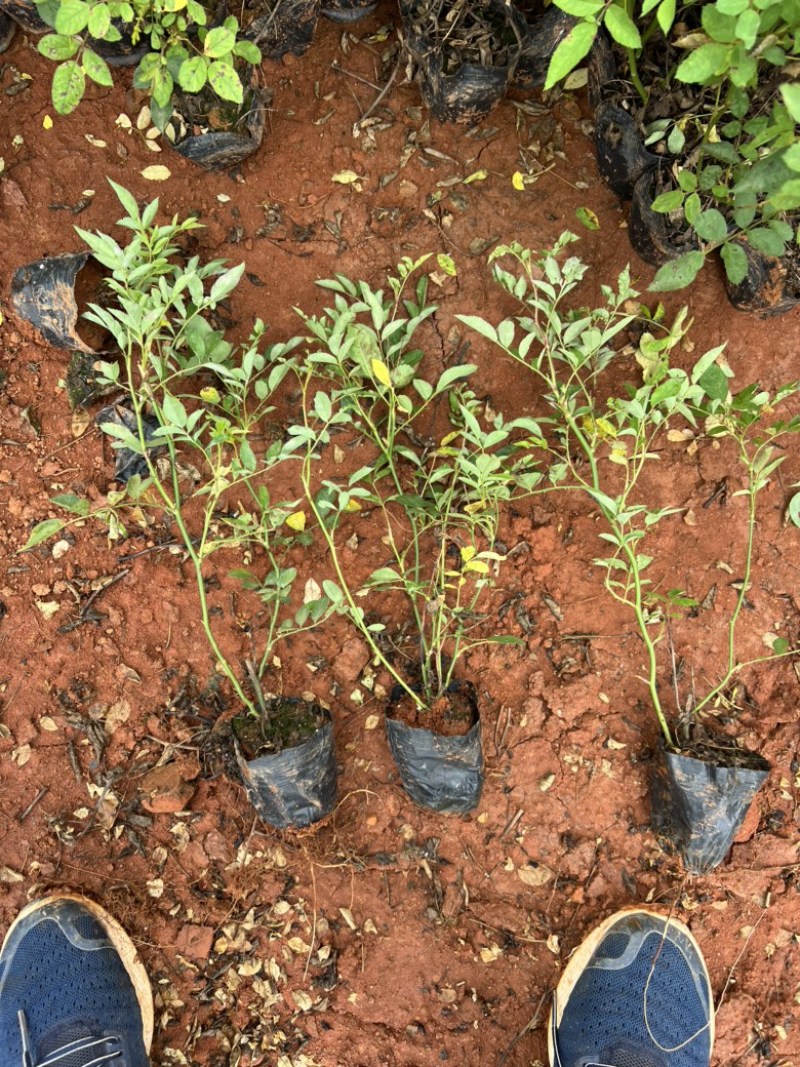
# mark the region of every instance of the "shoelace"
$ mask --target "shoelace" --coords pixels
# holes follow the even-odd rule
[[[122,1043],[118,1037],[96,1038],[92,1037],[82,1038],[68,1043],[50,1053],[45,1059],[38,1062],[34,1060],[24,1011],[19,1010],[18,1015],[22,1044],[22,1067],[53,1067],[63,1061],[69,1056],[73,1056],[78,1053],[87,1053],[91,1058],[86,1059],[81,1067],[95,1067],[120,1058],[120,1064],[124,1067]],[[101,1047],[107,1047],[112,1046],[111,1051],[100,1052]],[[101,1053],[95,1056],[95,1051]]]

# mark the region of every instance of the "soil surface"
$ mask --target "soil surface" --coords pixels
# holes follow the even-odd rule
[[[544,248],[566,227],[581,232],[580,255],[593,266],[581,299],[589,304],[631,259],[623,211],[596,177],[584,92],[542,98],[516,93],[474,129],[431,123],[403,71],[361,129],[353,130],[392,70],[394,6],[384,0],[370,19],[348,28],[321,21],[310,52],[263,68],[273,94],[263,146],[235,175],[205,173],[173,152],[149,150],[127,71],[110,91],[93,87],[72,117],[57,117],[48,99],[52,67],[21,32],[1,62],[0,345],[0,931],[30,897],[62,886],[94,896],[124,922],[147,964],[158,1003],[153,1064],[400,1067],[532,1065],[546,1061],[546,998],[583,935],[615,909],[644,902],[686,920],[705,951],[718,1007],[715,1066],[800,1063],[798,684],[792,659],[746,670],[736,704],[718,709],[720,726],[769,759],[773,769],[725,866],[702,878],[687,878],[649,830],[648,779],[658,728],[645,708],[644,653],[628,615],[610,605],[592,561],[601,551],[596,513],[584,500],[537,497],[510,512],[501,535],[511,551],[487,627],[525,643],[476,649],[462,665],[480,695],[487,774],[482,802],[469,817],[443,817],[415,808],[398,785],[381,721],[389,680],[372,668],[368,651],[340,617],[279,649],[268,680],[273,691],[309,695],[332,708],[340,765],[340,802],[325,823],[301,835],[279,835],[260,825],[218,747],[222,726],[236,713],[201,632],[190,570],[161,527],[113,544],[91,525],[25,555],[16,555],[33,524],[56,512],[47,499],[60,491],[104,495],[113,484],[113,457],[89,415],[70,412],[64,382],[69,354],[52,348],[12,313],[8,286],[16,268],[39,257],[83,248],[74,225],[111,232],[121,213],[105,177],[127,185],[142,203],[159,194],[164,215],[199,214],[198,255],[247,261],[247,278],[229,303],[233,336],[243,336],[260,315],[276,340],[300,331],[292,307],[318,312],[326,298],[313,282],[337,271],[378,284],[403,255],[452,254],[459,272],[433,286],[440,307],[425,336],[427,368],[434,374],[464,353],[480,365],[475,389],[507,416],[536,412],[532,381],[455,323],[456,313],[482,313],[495,321],[512,310],[490,280],[485,255],[501,239]],[[653,577],[697,597],[701,610],[672,624],[683,692],[717,677],[725,652],[724,622],[741,576],[745,509],[736,459],[727,448],[673,441],[647,476],[652,500],[686,509],[658,526]],[[741,659],[765,655],[764,634],[799,640],[798,530],[783,520],[800,459],[792,453],[763,495],[753,579],[742,624]],[[741,386],[758,379],[768,389],[797,375],[800,311],[763,322],[730,309],[720,275],[707,268],[697,286],[667,302],[692,305],[694,355],[728,340],[727,357]],[[262,606],[226,576],[238,561],[218,558],[207,579],[223,652],[241,665],[257,643]],[[384,560],[368,517],[355,516],[346,565],[366,575]],[[318,582],[331,576],[325,552],[315,543],[302,565]],[[167,164],[172,177],[158,186],[140,174],[153,164]],[[599,230],[583,230],[574,213],[586,206],[597,215]],[[653,270],[635,260],[633,274],[645,289]],[[289,394],[277,422],[297,416]],[[541,177],[514,189],[514,172]],[[346,170],[358,176],[350,185],[331,180]],[[662,689],[672,690],[666,649]]]

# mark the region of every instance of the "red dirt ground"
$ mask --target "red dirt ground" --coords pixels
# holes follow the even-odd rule
[[[200,759],[204,737],[228,700],[213,693],[213,663],[199,626],[190,572],[176,555],[140,552],[144,539],[109,546],[100,530],[86,527],[59,559],[50,545],[18,557],[31,525],[50,514],[49,495],[76,487],[107,490],[113,465],[97,430],[74,425],[62,385],[68,354],[49,348],[10,311],[9,282],[15,268],[36,258],[82,247],[72,225],[109,230],[120,212],[105,179],[111,176],[144,200],[160,194],[164,214],[201,215],[200,255],[246,261],[250,275],[231,301],[240,335],[261,315],[278,338],[298,331],[291,307],[318,310],[325,300],[313,282],[337,271],[378,284],[401,256],[442,251],[456,258],[458,278],[443,280],[428,358],[434,371],[458,344],[454,314],[479,311],[495,321],[510,310],[490,282],[484,251],[500,239],[542,248],[565,228],[581,230],[574,209],[589,205],[602,227],[582,234],[580,255],[592,265],[586,303],[630,260],[622,210],[596,177],[583,95],[517,97],[534,115],[507,101],[476,131],[427,123],[414,85],[397,83],[376,113],[382,127],[355,140],[351,128],[376,91],[333,65],[380,85],[386,76],[376,32],[393,18],[388,1],[342,45],[343,28],[322,22],[308,56],[263,68],[274,95],[264,145],[237,178],[204,173],[165,148],[159,157],[114,123],[119,113],[138,114],[127,73],[112,91],[94,89],[72,117],[56,117],[49,102],[50,66],[21,33],[2,60],[0,216],[3,386],[0,392],[0,601],[0,931],[29,897],[58,886],[94,895],[128,927],[148,967],[158,1001],[154,1064],[432,1067],[443,1062],[519,1067],[546,1061],[543,999],[584,934],[613,909],[647,901],[686,920],[706,952],[718,1010],[715,1065],[800,1064],[797,677],[789,660],[750,672],[737,730],[774,768],[726,865],[703,878],[686,878],[648,829],[647,780],[657,729],[643,711],[643,653],[627,616],[610,608],[592,560],[598,551],[596,516],[584,502],[563,498],[522,504],[505,524],[505,542],[523,546],[502,575],[504,599],[517,597],[532,622],[524,647],[477,651],[464,666],[482,699],[487,777],[482,803],[473,815],[450,819],[414,808],[398,784],[381,724],[382,704],[360,682],[367,651],[340,620],[282,650],[277,689],[311,692],[334,709],[342,801],[325,824],[301,836],[275,834],[257,822],[241,788]],[[665,580],[702,598],[717,584],[714,606],[675,626],[676,646],[699,678],[714,678],[741,557],[744,514],[740,500],[702,507],[720,477],[740,477],[727,450],[673,445],[649,479],[653,498],[695,510],[696,527],[675,516],[658,528],[658,567]],[[739,385],[758,379],[768,388],[797,374],[800,312],[762,323],[731,311],[719,275],[710,270],[690,293],[695,354],[724,341]],[[798,638],[798,532],[782,518],[800,461],[793,453],[765,494],[742,657],[762,655],[765,632]],[[508,415],[532,410],[535,398],[525,374],[473,339],[479,392]],[[226,653],[243,658],[260,608],[229,581],[223,560],[213,596]],[[350,565],[371,571],[381,555],[365,519]],[[94,602],[99,620],[62,632],[92,590],[127,572]],[[546,173],[520,193],[510,175],[539,160]],[[173,177],[157,187],[139,174],[152,163],[167,163]],[[307,565],[318,578],[327,577],[325,553],[314,546]],[[361,175],[360,188],[330,182],[344,168]],[[96,191],[78,217],[56,205],[76,205],[88,187]],[[632,269],[644,290],[653,272],[638,261]],[[523,636],[513,610],[502,626]],[[453,185],[481,168],[486,180]]]

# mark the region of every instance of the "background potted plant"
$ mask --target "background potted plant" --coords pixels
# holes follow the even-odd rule
[[[117,479],[122,485],[97,503],[68,492],[52,500],[74,517],[46,520],[34,528],[24,550],[32,548],[65,527],[93,519],[106,525],[112,540],[123,537],[136,527],[147,529],[156,519],[169,522],[194,575],[201,624],[219,672],[225,677],[243,711],[232,723],[242,775],[254,806],[264,820],[279,828],[307,826],[328,814],[336,800],[336,771],[331,714],[317,705],[265,693],[262,684],[278,638],[319,623],[326,613],[326,605],[304,604],[293,611],[290,602],[297,571],[286,559],[291,548],[306,539],[285,522],[296,510],[295,502],[272,501],[264,476],[289,456],[279,440],[258,456],[252,448],[255,432],[272,408],[273,394],[292,366],[291,353],[299,339],[262,348],[264,326],[259,320],[244,345],[235,347],[207,321],[210,312],[237,287],[244,265],[226,269],[222,261],[180,260],[178,238],[200,227],[194,218],[157,225],[157,199],[140,211],[132,194],[111,183],[127,214],[119,221],[133,236],[121,247],[110,235],[77,230],[109,276],[105,284],[112,298],[103,306],[91,305],[85,317],[107,330],[119,349],[120,361],[99,364],[99,383],[117,390],[116,400],[98,415],[102,430],[111,437],[118,454]],[[259,574],[240,568],[232,573],[259,596],[266,610],[261,652],[246,661],[246,679],[235,669],[219,643],[206,586],[208,561],[218,553],[254,556]]]
[[[86,90],[87,79],[103,86],[112,86],[108,49],[124,43],[124,60],[138,64],[134,76],[134,87],[147,91],[153,124],[163,132],[173,114],[175,93],[181,93],[185,109],[185,97],[203,93],[238,110],[234,116],[220,115],[232,130],[252,111],[253,90],[245,67],[261,63],[261,53],[254,43],[242,37],[236,16],[230,13],[214,20],[207,7],[195,0],[137,0],[133,3],[99,0],[38,0],[38,14],[52,30],[38,41],[39,52],[58,63],[52,86],[53,105],[59,114],[69,114],[78,106]]]
[[[584,493],[597,505],[605,529],[599,536],[612,546],[612,555],[597,559],[608,593],[632,613],[646,653],[648,698],[661,732],[663,765],[658,773],[652,822],[672,838],[691,873],[707,871],[722,862],[770,765],[758,754],[746,750],[733,738],[713,729],[714,713],[730,695],[731,684],[742,669],[796,652],[780,642],[770,655],[740,662],[735,648],[750,584],[759,497],[785,457],[777,447],[782,437],[800,430],[800,417],[779,419],[774,409],[800,390],[796,381],[770,395],[755,386],[731,394],[727,365],[720,361],[722,347],[706,352],[689,372],[670,366],[669,354],[686,333],[686,308],[668,329],[650,318],[635,355],[642,369],[642,383],[609,396],[605,373],[618,356],[611,342],[635,323],[635,315],[628,310],[637,297],[627,270],[619,276],[617,287],[604,286],[605,306],[568,311],[568,302],[588,268],[574,256],[561,265],[557,254],[575,238],[564,233],[554,249],[538,257],[517,245],[499,247],[491,256],[496,282],[524,306],[522,315],[493,326],[480,318],[462,315],[462,320],[530,370],[543,388],[550,416],[543,420],[551,459],[550,480],[554,485]],[[669,580],[651,580],[650,568],[656,561],[644,551],[655,526],[682,509],[670,505],[652,506],[641,487],[641,477],[675,426],[692,428],[701,437],[730,439],[743,476],[738,494],[747,501],[747,514],[741,534],[742,576],[726,625],[726,656],[718,679],[684,701],[675,683],[673,715],[668,715],[659,649],[667,634],[670,615],[698,605],[678,588],[662,593]],[[504,258],[512,260],[516,271],[500,265]]]
[[[501,0],[400,0],[403,41],[417,77],[424,102],[439,122],[471,122],[488,113],[505,95],[519,60],[527,28],[524,19],[512,5]]]
[[[556,0],[559,7],[576,15],[577,25],[552,56],[546,86],[552,86],[591,52],[589,92],[598,111],[597,138],[601,171],[618,194],[632,201],[631,236],[634,247],[645,258],[661,267],[651,288],[658,290],[681,288],[693,281],[709,253],[721,251],[733,304],[746,309],[786,311],[800,299],[798,232],[800,149],[800,92],[795,84],[800,13],[792,2],[753,7],[744,0],[684,4],[677,13],[673,2],[643,0],[638,10],[630,3],[603,4],[592,0]]]
[[[410,346],[415,332],[436,308],[427,303],[427,276],[419,278],[413,298],[403,299],[409,277],[428,257],[411,264],[407,259],[389,281],[389,293],[341,277],[320,283],[335,294],[335,305],[318,318],[305,318],[312,346],[305,359],[301,380],[304,422],[290,429],[301,458],[303,488],[329,552],[335,580],[322,586],[339,611],[348,614],[395,685],[386,718],[389,741],[405,787],[416,803],[445,812],[468,812],[478,803],[482,782],[482,753],[475,691],[460,672],[465,655],[480,643],[517,640],[485,633],[481,626],[497,570],[506,554],[496,546],[500,503],[533,489],[540,477],[525,442],[537,429],[524,419],[506,423],[499,414],[485,427],[479,419],[475,398],[461,385],[476,368],[466,364],[444,370],[433,385],[416,373],[423,352]],[[363,580],[350,574],[342,559],[344,532],[359,511],[366,510],[378,519],[388,560]],[[317,472],[333,434],[355,435],[369,457],[345,482]],[[412,638],[398,646],[385,621],[388,604],[411,616]],[[327,392],[314,391],[320,379],[330,384]]]

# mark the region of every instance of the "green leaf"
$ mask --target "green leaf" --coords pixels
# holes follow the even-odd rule
[[[690,83],[706,84],[726,68],[730,49],[728,45],[717,43],[703,45],[690,53],[679,65],[676,72],[678,80]]]
[[[717,0],[716,7],[724,14],[736,16],[748,8],[750,0]]]
[[[340,603],[343,600],[344,596],[341,589],[335,582],[326,579],[322,583],[322,587],[325,594],[333,605]]]
[[[778,211],[792,211],[800,206],[800,179],[795,179],[784,182],[778,191],[770,196],[769,201],[771,207]]]
[[[690,225],[694,225],[700,216],[702,211],[702,203],[699,196],[695,193],[691,193],[686,199],[684,207],[685,218]]]
[[[217,59],[229,55],[233,49],[236,42],[236,33],[223,26],[210,29],[206,36],[203,49],[204,53],[208,58]]]
[[[788,504],[787,511],[788,518],[795,526],[800,527],[800,493],[796,493],[791,498]]]
[[[660,213],[669,213],[678,209],[682,206],[684,195],[683,190],[677,189],[661,194],[654,199],[651,206],[653,211]]]
[[[68,60],[60,65],[54,73],[52,85],[52,101],[57,112],[64,115],[69,114],[75,109],[84,95],[86,82],[85,75],[79,64],[74,60]]]
[[[91,36],[97,39],[105,39],[107,33],[111,25],[111,16],[109,8],[105,2],[93,5],[89,14],[87,26],[88,32]]]
[[[590,50],[597,34],[597,25],[593,22],[581,22],[576,25],[558,46],[552,56],[549,65],[544,88],[548,90],[561,80],[577,66]]]
[[[582,206],[575,209],[575,215],[579,222],[587,229],[591,231],[596,231],[600,229],[600,223],[597,215],[588,207]]]
[[[747,240],[755,249],[764,255],[777,258],[783,255],[785,251],[785,242],[779,234],[768,228],[762,227],[750,230],[747,234]]]
[[[725,343],[707,351],[698,359],[691,371],[691,380],[693,384],[696,384],[709,367],[716,362],[725,349]]]
[[[736,35],[743,43],[746,49],[751,49],[754,45],[758,35],[760,21],[760,17],[758,12],[752,8],[748,8],[740,14],[736,21]]]
[[[394,568],[384,567],[376,570],[368,577],[367,581],[371,584],[382,584],[398,582],[402,582],[402,576]]]
[[[692,283],[703,266],[705,258],[702,252],[693,250],[663,265],[658,271],[653,281],[649,287],[650,291],[660,292],[678,290]]]
[[[556,6],[567,13],[578,18],[592,18],[598,14],[603,10],[604,4],[602,1],[594,0],[557,0]]]
[[[677,178],[680,188],[685,192],[690,193],[696,191],[698,184],[698,179],[694,172],[686,169],[682,169],[678,171]]]
[[[211,87],[220,98],[239,104],[243,103],[243,87],[235,70],[230,64],[216,60],[208,66],[208,80]]]
[[[662,0],[657,11],[657,20],[662,33],[667,36],[675,20],[676,10],[676,0]]]
[[[253,472],[257,469],[257,460],[252,448],[248,440],[245,437],[241,442],[239,448],[239,458],[245,470]]]
[[[89,514],[90,506],[89,501],[74,494],[61,494],[51,498],[52,503],[74,514],[84,517]]]
[[[680,153],[684,148],[686,139],[683,131],[679,126],[675,125],[670,132],[667,141],[667,147],[670,152],[676,155]]]
[[[55,28],[58,34],[71,35],[79,33],[86,28],[89,19],[90,7],[84,0],[63,0],[59,5],[55,20]]]
[[[57,519],[48,519],[37,524],[32,530],[27,542],[20,551],[25,552],[35,547],[65,527],[65,523],[61,520]]]
[[[155,70],[151,86],[151,91],[153,99],[159,107],[164,108],[168,105],[171,99],[174,88],[174,82],[172,77],[167,68],[163,66],[159,66]]]
[[[88,77],[98,85],[110,87],[114,85],[110,70],[107,64],[103,59],[90,49],[86,48],[83,53],[81,60],[81,65],[84,72]]]
[[[39,52],[48,58],[57,61],[72,58],[79,46],[79,39],[58,34],[50,34],[40,39],[37,46]]]
[[[437,256],[437,264],[442,271],[447,275],[451,277],[457,277],[457,269],[453,258],[449,255],[440,252]]]
[[[794,171],[800,171],[800,143],[794,143],[784,151],[783,160],[788,167]]]
[[[728,242],[721,248],[721,255],[729,281],[735,285],[741,283],[747,274],[748,264],[746,255],[740,244],[736,242]]]
[[[641,49],[641,38],[636,26],[622,7],[613,4],[607,8],[604,20],[604,25],[614,40],[626,48]]]
[[[703,210],[693,224],[694,230],[702,240],[716,244],[723,242],[727,236],[727,224],[721,212],[714,208]]]
[[[704,391],[709,399],[723,401],[727,399],[729,392],[729,388],[728,379],[721,367],[717,363],[712,363],[699,379],[698,384]]]
[[[207,19],[206,12],[201,3],[196,0],[188,0],[186,9],[188,17],[196,24],[202,26],[206,25]]]
[[[262,56],[260,50],[253,42],[246,40],[237,41],[233,49],[233,54],[240,57],[247,63],[255,66],[261,64]]]
[[[196,56],[181,64],[178,74],[178,81],[182,89],[190,93],[197,93],[203,88],[207,79],[207,64],[203,56]]]
[[[795,123],[800,123],[800,84],[796,83],[789,83],[781,86],[780,89],[783,100]]]
[[[466,365],[457,366],[446,369],[440,377],[436,385],[436,391],[440,392],[446,389],[456,381],[468,377],[476,371],[477,367],[475,364],[464,364]]]

